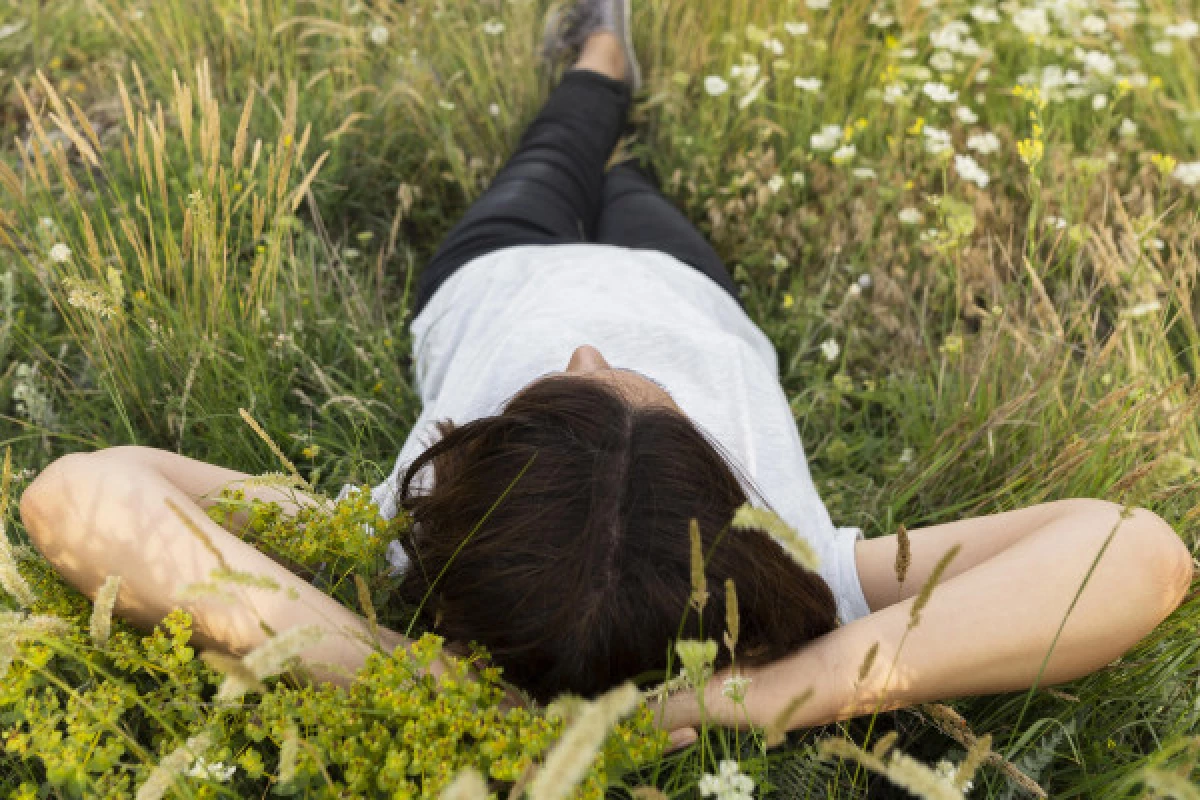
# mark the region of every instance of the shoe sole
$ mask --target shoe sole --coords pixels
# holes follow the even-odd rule
[[[621,42],[629,73],[628,78],[633,93],[639,92],[642,85],[642,74],[632,39],[631,22],[632,13],[631,0],[610,0],[622,3],[622,12],[617,21],[619,29],[616,33],[617,37]],[[556,5],[549,13],[546,19],[543,35],[542,54],[543,60],[551,60],[554,53],[560,22],[564,9],[562,5]]]

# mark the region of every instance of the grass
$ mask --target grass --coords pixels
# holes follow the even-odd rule
[[[1197,144],[1200,140],[1200,45],[1181,24],[1198,13],[1185,3],[1101,3],[1018,30],[1011,10],[942,0],[881,5],[839,1],[826,10],[784,0],[636,2],[636,38],[648,84],[634,113],[640,133],[624,147],[651,156],[671,197],[713,241],[743,289],[747,311],[772,339],[817,485],[835,520],[875,535],[1072,496],[1102,497],[1158,511],[1195,551],[1200,524],[1200,351]],[[453,221],[486,186],[553,82],[536,57],[545,2],[453,2],[15,0],[0,10],[0,245],[0,445],[12,448],[16,491],[59,454],[126,443],[153,445],[254,473],[279,465],[237,413],[247,408],[312,484],[334,493],[342,482],[377,483],[386,475],[419,411],[408,352],[414,276]],[[817,738],[897,731],[902,751],[925,763],[958,762],[979,735],[1008,760],[981,768],[970,797],[1023,797],[1016,770],[1055,797],[1196,796],[1199,722],[1195,596],[1117,664],[1066,685],[895,712],[795,735],[767,755],[749,738],[713,734],[709,745],[663,761],[657,784],[672,797],[688,797],[723,752],[781,797],[902,794],[847,760],[817,758]],[[987,173],[986,186],[970,180],[970,166],[934,151],[942,130]],[[959,97],[939,104],[922,87],[940,80]],[[1081,83],[1054,86],[1053,64],[1077,71]],[[968,149],[969,136],[993,133],[995,153]],[[824,150],[810,139],[826,124],[842,128]],[[816,92],[795,85],[795,77],[821,79]],[[11,508],[13,542],[25,541]]]

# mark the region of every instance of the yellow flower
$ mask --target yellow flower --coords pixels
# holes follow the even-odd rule
[[[925,122],[923,117],[918,116],[912,125],[907,130],[908,133],[912,135],[918,135],[922,132]]]
[[[307,458],[314,458],[319,454],[320,450],[319,445],[314,444],[306,447],[302,450],[302,455]]]
[[[379,381],[373,386],[372,391],[378,393],[382,391],[384,387],[383,381]]]
[[[791,308],[794,304],[794,299],[791,293],[785,293],[783,297],[782,306],[785,310]]]
[[[1174,170],[1177,164],[1177,160],[1173,157],[1169,155],[1158,153],[1151,154],[1151,162],[1163,176],[1171,174]]]

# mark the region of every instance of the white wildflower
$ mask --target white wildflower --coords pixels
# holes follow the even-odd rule
[[[4,39],[18,32],[24,28],[26,23],[22,20],[15,22],[0,26],[0,39]]]
[[[505,31],[506,27],[504,23],[498,20],[493,19],[484,23],[482,29],[484,33],[490,36],[497,36],[501,34]]]
[[[795,37],[807,34],[809,30],[808,24],[804,22],[789,22],[784,23],[784,27],[788,34]]]
[[[905,464],[910,463],[913,461],[915,455],[913,447],[904,447],[898,459],[899,463]]]
[[[775,270],[780,271],[787,269],[789,263],[786,257],[781,254],[777,253],[772,257],[772,265]]]
[[[1173,177],[1185,185],[1191,187],[1200,185],[1200,161],[1192,161],[1178,164],[1172,173]]]
[[[1051,32],[1050,23],[1045,8],[1019,8],[1013,15],[1012,21],[1014,26],[1023,33],[1032,37],[1045,37]]]
[[[831,0],[805,0],[805,5],[811,10],[827,10],[831,4]]]
[[[883,101],[888,104],[895,104],[904,97],[907,89],[906,84],[895,82],[885,86],[883,96]]]
[[[1102,93],[1098,93],[1092,96],[1092,107],[1094,111],[1099,111],[1105,108],[1108,103],[1108,99],[1106,95]]]
[[[841,140],[843,131],[841,126],[834,124],[823,125],[820,131],[810,136],[810,145],[813,149],[823,151],[831,150],[835,148]]]
[[[722,695],[736,703],[740,703],[744,700],[747,689],[752,679],[743,675],[737,675],[725,679],[722,686]]]
[[[895,21],[894,16],[888,13],[882,12],[874,9],[868,17],[868,24],[876,27],[885,28],[891,26]]]
[[[1062,229],[1068,226],[1068,222],[1064,217],[1053,215],[1049,215],[1045,217],[1045,222],[1056,229]]]
[[[987,155],[995,152],[1000,149],[1001,143],[998,137],[992,131],[970,135],[967,139],[966,145],[968,149],[973,150],[983,155]]]
[[[743,86],[749,86],[753,84],[758,77],[761,70],[760,65],[751,58],[746,58],[742,64],[733,65],[730,70],[730,77],[739,78]]]
[[[831,157],[834,163],[839,164],[843,164],[853,159],[856,154],[856,145],[847,143],[835,150]]]
[[[945,84],[938,82],[926,82],[923,87],[923,93],[936,103],[946,103],[955,101],[958,96],[958,92],[952,90]]]
[[[831,338],[824,341],[820,346],[821,352],[826,361],[832,362],[837,359],[840,353],[840,346],[836,340]]]
[[[705,78],[704,85],[705,91],[712,96],[719,96],[725,93],[729,89],[729,85],[722,77],[715,75],[710,75]]]
[[[1178,23],[1165,26],[1163,31],[1166,36],[1185,40],[1189,40],[1197,37],[1200,33],[1200,25],[1194,20],[1186,19]]]
[[[779,175],[775,175],[770,178],[767,183],[769,190],[773,193],[777,193],[782,189],[785,184],[785,179]]]
[[[717,800],[753,800],[753,793],[755,786],[753,779],[741,772],[738,762],[731,760],[722,760],[718,766],[718,771],[716,775],[704,774],[697,783],[697,787],[703,797],[713,797]]]
[[[1151,46],[1151,50],[1157,55],[1166,56],[1170,55],[1173,51],[1172,41],[1164,39],[1164,40],[1155,41]]]
[[[875,170],[869,167],[857,167],[851,170],[851,174],[856,178],[863,180],[875,179],[877,176]]]
[[[865,290],[870,288],[873,284],[873,279],[869,273],[863,273],[857,279],[856,283],[859,288]]]
[[[990,77],[990,70],[986,67],[981,67],[976,73],[974,79],[976,83],[985,83]]]
[[[501,113],[500,105],[493,103],[488,106],[488,111],[491,116],[496,117]]]
[[[909,225],[918,225],[924,221],[923,214],[917,209],[913,207],[905,207],[896,214],[898,219],[902,224]]]
[[[1000,18],[998,12],[989,6],[977,5],[971,8],[969,12],[973,19],[981,23],[994,23],[999,22]]]
[[[947,72],[953,70],[955,66],[955,60],[951,52],[944,50],[936,50],[929,59],[929,63],[933,68],[943,72]]]
[[[967,106],[960,106],[955,109],[955,117],[961,122],[968,125],[976,123],[979,119],[977,114],[972,109]]]
[[[223,783],[231,779],[236,770],[236,765],[226,765],[222,762],[209,763],[201,755],[195,762],[184,774],[189,777],[204,778]]]
[[[822,83],[821,79],[814,77],[795,77],[793,82],[796,87],[806,91],[814,93],[820,90]]]
[[[777,39],[772,37],[763,41],[763,46],[777,56],[781,56],[784,54],[785,50],[783,43]]]
[[[1116,65],[1115,60],[1106,53],[1099,51],[1086,51],[1083,55],[1082,59],[1085,69],[1103,75],[1111,75],[1115,69]]]
[[[987,173],[971,156],[965,155],[956,155],[954,159],[955,167],[956,172],[964,179],[973,182],[980,188],[986,188],[989,182],[989,177]]]
[[[961,20],[952,20],[940,28],[936,29],[929,34],[930,42],[934,48],[957,52],[961,49],[965,37],[969,32],[968,24]]]
[[[1118,128],[1118,134],[1123,137],[1128,137],[1135,136],[1138,131],[1138,126],[1129,118],[1127,117],[1123,119]]]
[[[792,173],[790,180],[793,185],[803,187],[806,183],[805,175],[801,172],[797,171]]]
[[[386,26],[379,24],[370,25],[368,32],[368,38],[374,45],[382,47],[387,44],[390,38],[390,31]]]
[[[12,392],[12,398],[17,412],[27,417],[30,421],[43,428],[54,429],[58,423],[58,417],[50,395],[41,388],[41,380],[36,366],[25,363],[19,363],[14,370],[15,380]]]
[[[109,575],[97,592],[90,621],[90,635],[94,645],[98,648],[105,647],[110,636],[113,611],[117,598],[121,581],[120,575]]]
[[[1107,24],[1104,18],[1095,14],[1089,14],[1083,18],[1080,24],[1081,30],[1089,35],[1098,36],[1104,33],[1107,29]]]
[[[923,129],[926,145],[926,151],[932,155],[939,155],[947,152],[952,151],[952,138],[949,131],[926,125]]]
[[[60,242],[51,247],[48,254],[50,259],[56,263],[65,263],[69,261],[72,254],[68,245]]]

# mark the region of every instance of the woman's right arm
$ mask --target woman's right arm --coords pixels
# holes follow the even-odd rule
[[[122,577],[115,612],[141,629],[150,630],[172,609],[181,607],[193,616],[193,642],[201,647],[241,656],[267,641],[269,630],[279,634],[302,624],[321,627],[322,639],[299,655],[315,678],[345,685],[375,649],[367,621],[213,521],[203,512],[204,498],[234,480],[250,476],[152,448],[120,447],[62,457],[46,468],[23,493],[19,510],[33,544],[68,582],[92,599],[109,574]],[[177,602],[175,593],[188,584],[211,581],[210,572],[220,567],[270,578],[280,588],[268,589],[223,582],[219,587],[237,598],[233,603],[214,596]],[[386,653],[407,641],[401,635],[380,626],[381,645]],[[297,493],[295,501],[263,494],[280,491],[260,488],[248,493],[297,506],[315,501]],[[191,523],[184,523],[167,503],[179,508]]]

